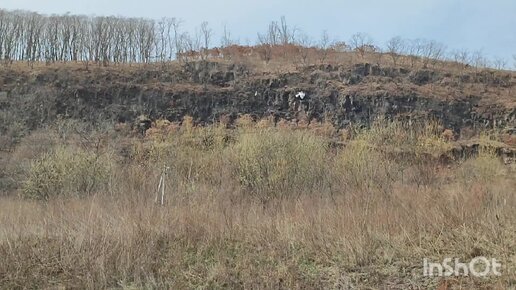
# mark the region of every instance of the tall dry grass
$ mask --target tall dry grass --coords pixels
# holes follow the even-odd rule
[[[198,128],[185,119],[184,125],[162,124],[144,139],[114,139],[94,148],[78,147],[76,143],[59,141],[55,150],[44,150],[22,169],[19,178],[33,186],[50,181],[40,164],[77,167],[82,170],[63,170],[63,174],[76,175],[77,180],[57,183],[55,194],[43,194],[47,201],[30,198],[38,195],[37,191],[22,197],[4,197],[0,204],[0,284],[4,288],[35,288],[58,287],[99,289],[104,288],[328,288],[343,289],[366,288],[434,288],[445,283],[453,288],[467,287],[508,288],[515,280],[516,217],[514,213],[516,180],[514,172],[503,165],[495,154],[486,148],[478,156],[443,165],[438,155],[445,154],[449,144],[441,138],[436,126],[409,128],[402,124],[379,122],[370,129],[360,131],[342,147],[330,146],[333,141],[308,129],[265,127],[249,120],[239,120],[237,129],[226,129],[225,125]],[[432,278],[423,276],[423,257],[437,262],[447,256],[467,260],[477,256],[498,258],[503,264],[503,275],[480,279],[469,277]],[[69,161],[93,153],[100,158],[109,157],[110,170],[89,176],[90,167]],[[164,207],[153,203],[163,165],[170,166]],[[84,178],[82,169],[99,187],[89,191],[75,184]],[[80,152],[72,157],[68,152]]]

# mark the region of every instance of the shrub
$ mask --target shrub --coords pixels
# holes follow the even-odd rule
[[[222,183],[223,168],[227,167],[225,160],[226,149],[234,140],[233,132],[229,130],[222,124],[216,126],[202,127],[192,126],[194,125],[183,124],[181,130],[164,135],[162,138],[154,138],[147,140],[144,144],[140,144],[134,148],[132,157],[139,162],[158,169],[165,165],[171,168],[173,183],[177,185],[187,185],[191,188],[195,183],[202,182],[210,185]]]
[[[256,125],[251,115],[247,114],[246,114],[239,116],[235,121],[236,128],[247,129],[254,127]]]
[[[22,191],[24,197],[38,199],[48,199],[55,196],[66,196],[70,195],[81,196],[89,195],[93,193],[108,189],[109,181],[112,174],[112,165],[109,157],[105,155],[100,155],[82,150],[73,150],[72,148],[60,147],[53,151],[45,154],[40,158],[31,163],[27,179],[24,183]]]
[[[421,131],[417,132],[418,142],[416,148],[416,153],[419,158],[426,156],[430,156],[434,158],[437,158],[444,155],[447,155],[453,147],[449,142],[453,140],[453,132],[448,129],[441,133],[441,125],[433,120],[422,126]]]
[[[397,165],[365,140],[360,137],[355,140],[351,141],[345,148],[340,151],[336,159],[337,176],[344,184],[347,188],[356,190],[387,189],[394,179],[399,171]]]
[[[371,128],[359,130],[351,144],[344,153],[344,167],[348,177],[348,184],[361,188],[374,185],[379,188],[386,189],[388,184],[400,177],[404,181],[405,172],[408,171],[407,181],[421,185],[427,185],[437,180],[437,171],[441,157],[445,156],[452,158],[451,154],[452,144],[446,141],[441,135],[441,125],[436,121],[408,123],[397,121],[387,121],[383,119],[379,119],[372,124]]]
[[[399,121],[387,121],[383,119],[379,119],[372,123],[371,128],[359,131],[357,137],[376,147],[380,148],[385,152],[393,151],[410,153],[416,157],[422,157],[429,156],[438,157],[452,148],[451,144],[448,142],[441,132],[441,125],[435,121],[429,121],[424,123],[407,123]]]
[[[249,131],[240,135],[234,147],[234,155],[236,159],[236,170],[239,181],[250,192],[258,195],[263,199],[268,199],[275,196],[283,196],[295,194],[299,194],[304,191],[313,191],[324,179],[326,168],[326,155],[327,147],[323,139],[307,132],[297,131],[278,131],[271,129],[267,130]]]
[[[504,175],[506,169],[496,153],[496,149],[484,146],[480,146],[478,154],[476,157],[468,159],[462,163],[458,172],[459,177],[464,183],[469,184],[475,181],[478,181],[484,183],[491,181],[497,177]]]
[[[50,130],[39,130],[33,132],[29,135],[22,138],[11,154],[0,163],[0,188],[0,192],[14,192],[21,187],[22,184],[25,179],[25,174],[30,166],[32,161],[47,152],[59,141],[56,135]]]
[[[365,142],[384,151],[401,150],[410,150],[410,148],[414,147],[416,143],[414,130],[408,125],[398,121],[388,121],[380,118],[372,123],[371,127],[366,129],[357,130],[355,139],[363,140]]]

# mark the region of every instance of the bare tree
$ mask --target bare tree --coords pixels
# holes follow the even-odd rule
[[[351,47],[363,58],[364,58],[366,52],[372,47],[373,47],[373,43],[372,39],[368,34],[364,33],[357,33],[351,36],[350,43]]]
[[[47,16],[29,12],[0,10],[0,59],[8,63],[19,60],[24,60],[31,64],[37,61],[55,62],[82,61],[87,65],[90,60],[106,65],[110,62],[118,63],[127,62],[147,62],[155,56],[163,60],[171,41],[166,34],[171,32],[164,23],[159,23],[156,29],[154,20],[135,19],[116,17],[93,17],[77,16],[68,14]]]
[[[263,60],[267,63],[272,59],[274,46],[275,47],[279,46],[277,45],[288,43],[288,27],[286,23],[284,16],[282,19],[281,27],[277,22],[273,21],[269,24],[267,30],[264,34],[258,33],[258,45],[257,49],[260,56]]]
[[[26,37],[25,46],[25,58],[31,67],[38,60],[39,54],[38,54],[40,45],[41,35],[43,24],[43,17],[36,13],[30,13],[27,17],[25,39]]]
[[[398,59],[400,58],[404,51],[405,47],[405,41],[399,36],[398,36],[391,38],[387,43],[386,48],[387,46],[387,52],[392,59],[395,66],[398,64]]]
[[[172,45],[174,46],[176,55],[176,58],[181,58],[177,56],[180,56],[184,51],[184,49],[182,39],[182,34],[180,30],[181,25],[182,21],[175,18],[172,18],[168,20],[173,32],[173,42],[170,43],[171,49],[172,52]]]
[[[44,42],[45,40],[45,60],[48,64],[52,62],[56,62],[58,54],[59,26],[59,20],[55,17],[49,17],[45,31]]]
[[[80,32],[82,18],[79,16],[72,16],[71,19],[71,31],[70,50],[70,54],[69,52],[72,61],[77,62],[79,59],[79,52],[80,48],[79,43],[79,39],[81,35],[81,30]]]
[[[423,67],[425,68],[427,67],[430,62],[434,65],[444,57],[446,49],[444,45],[440,43],[433,41],[429,41],[425,40],[420,43],[420,52],[423,59]]]
[[[486,68],[489,66],[489,61],[484,55],[482,50],[478,50],[474,52],[473,53],[471,58],[472,64],[477,70],[479,69]]]
[[[498,70],[501,70],[506,69],[508,63],[506,59],[500,57],[496,57],[493,61],[493,63],[494,67]]]
[[[179,55],[181,60],[187,63],[191,61],[196,60],[202,57],[200,53],[201,47],[201,35],[197,29],[195,34],[192,36],[187,32],[182,33],[180,37],[180,45],[183,51]]]
[[[139,49],[139,61],[145,63],[149,63],[151,60],[155,35],[154,32],[155,30],[154,25],[155,27],[154,21],[147,20],[143,19],[139,19],[138,21],[136,37],[137,46]]]
[[[226,24],[223,27],[223,34],[221,40],[221,47],[224,48],[228,47],[236,43],[231,39],[231,33]]]
[[[417,39],[413,39],[408,41],[407,46],[407,52],[410,60],[410,64],[413,68],[421,58],[424,50],[425,40]]]
[[[290,43],[290,34],[288,26],[286,20],[285,16],[282,16],[280,20],[280,23],[278,27],[278,30],[280,41],[281,44],[286,45]]]
[[[468,50],[464,49],[462,50],[456,50],[451,52],[453,60],[458,63],[464,65],[466,65],[470,63],[470,54]]]
[[[335,41],[333,42],[332,42],[329,48],[334,51],[336,52],[340,52],[340,53],[349,51],[349,47],[346,42],[340,41]]]
[[[318,47],[319,59],[321,63],[324,63],[327,59],[329,53],[329,49],[331,45],[331,43],[329,35],[327,31],[325,30],[324,30],[321,35],[321,38],[319,42]]]
[[[25,61],[30,65],[38,61],[55,62],[82,62],[88,67],[91,62],[106,66],[110,64],[164,62],[175,58],[181,61],[186,60],[205,59],[210,55],[219,55],[220,50],[216,48],[210,49],[213,33],[207,22],[203,22],[195,32],[191,34],[180,30],[181,21],[174,18],[164,18],[157,21],[148,19],[116,17],[97,17],[77,16],[68,14],[48,16],[24,11],[8,11],[0,9],[0,61],[8,65],[15,61]],[[288,24],[284,16],[278,21],[270,22],[265,32],[258,35],[257,47],[236,46],[226,25],[220,44],[225,48],[224,53],[247,56],[257,52],[266,63],[278,55],[285,57],[294,56],[304,64],[308,64],[310,55],[316,55],[321,63],[326,62],[330,54],[348,51],[348,46],[345,42],[332,43],[326,31],[322,33],[320,40],[316,44],[306,35]],[[412,65],[421,60],[424,65],[435,64],[444,58],[445,46],[434,41],[418,40],[411,41],[409,45],[399,37],[394,37],[386,43],[387,51],[396,66],[402,53],[409,53]],[[357,33],[351,37],[350,47],[363,58],[369,52],[376,62],[380,63],[382,55],[366,33]],[[476,67],[484,67],[488,65],[487,59],[478,53],[470,56],[466,53],[453,52],[454,61],[465,63],[469,62],[474,63]],[[501,68],[507,67],[507,60],[496,59],[492,65]]]
[[[8,20],[8,14],[5,10],[1,9],[0,10],[0,60],[5,59],[4,52],[4,50],[3,50],[5,42],[7,30]]]
[[[275,46],[279,44],[280,43],[279,38],[280,40],[280,31],[277,22],[273,21],[269,24],[267,32],[266,37],[270,45]]]
[[[208,22],[205,21],[201,23],[201,25],[200,32],[202,36],[203,46],[201,53],[201,55],[205,60],[208,56],[208,51],[210,44],[212,36],[212,31],[209,27]]]
[[[290,29],[288,25],[285,16],[282,16],[280,20],[280,24],[277,28],[279,35],[280,41],[282,45],[287,45],[293,43],[295,43],[296,39],[296,34],[298,31],[298,29],[294,27],[294,28]]]
[[[265,34],[258,34],[258,42],[259,44],[257,48],[261,58],[267,63],[271,60],[272,56],[272,49],[273,43],[275,40],[270,38],[273,38],[275,34],[270,34],[271,31],[269,29],[269,33]]]
[[[374,51],[372,53],[373,59],[375,64],[379,67],[382,65],[382,58],[384,57],[385,53],[380,47],[374,47]]]
[[[297,39],[297,43],[300,47],[299,51],[299,55],[302,63],[306,66],[309,62],[308,60],[309,58],[311,49],[314,44],[312,39],[306,34],[302,33]]]
[[[167,58],[167,50],[169,46],[168,45],[167,41],[169,40],[167,28],[170,29],[170,27],[167,22],[166,19],[163,19],[157,23],[156,28],[156,37],[154,38],[155,44],[156,53],[157,58],[164,64]]]
[[[451,52],[451,58],[457,65],[458,63],[460,74],[462,75],[466,67],[470,66],[471,58],[470,53],[467,49],[463,49],[461,50],[455,50]]]
[[[166,50],[167,56],[167,60],[172,60],[174,57],[176,51],[175,42],[175,37],[174,24],[178,21],[174,18],[163,18],[162,20],[164,24],[165,28],[165,45],[167,46]]]

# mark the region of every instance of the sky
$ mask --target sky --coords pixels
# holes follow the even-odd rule
[[[516,52],[516,0],[317,0],[196,0],[167,0],[83,0],[79,1],[63,0],[0,0],[0,8],[12,10],[17,9],[34,11],[46,14],[63,14],[69,12],[73,14],[138,17],[158,19],[164,17],[174,17],[184,20],[184,29],[192,31],[203,21],[208,21],[212,29],[217,33],[214,38],[214,45],[218,45],[221,33],[225,24],[231,32],[232,37],[244,44],[254,42],[258,32],[264,32],[269,22],[285,16],[289,25],[294,26],[317,40],[325,29],[333,39],[347,41],[354,33],[361,32],[369,34],[377,45],[383,46],[387,40],[394,36],[399,36],[409,39],[419,38],[438,41],[446,45],[449,50],[466,49],[470,51],[481,51],[489,58],[505,58],[510,66],[514,63],[513,56]]]

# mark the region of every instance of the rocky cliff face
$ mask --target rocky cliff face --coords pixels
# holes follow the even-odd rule
[[[210,62],[197,62],[189,64],[164,68],[160,66],[95,68],[86,69],[72,66],[51,66],[32,70],[3,68],[0,72],[0,122],[3,132],[13,122],[19,122],[32,129],[51,123],[59,116],[66,118],[74,118],[96,123],[100,121],[133,122],[138,115],[145,114],[152,119],[165,118],[175,122],[190,114],[198,123],[211,123],[224,114],[234,118],[241,114],[250,114],[257,117],[273,116],[290,120],[304,118],[321,120],[326,119],[341,127],[351,123],[368,124],[380,115],[388,119],[414,120],[432,118],[440,119],[446,127],[456,130],[467,127],[516,127],[516,74],[508,72],[487,71],[451,72],[447,70],[394,68],[368,64],[311,66],[284,73],[260,72],[244,65]],[[298,97],[300,92],[304,92],[304,98]]]

